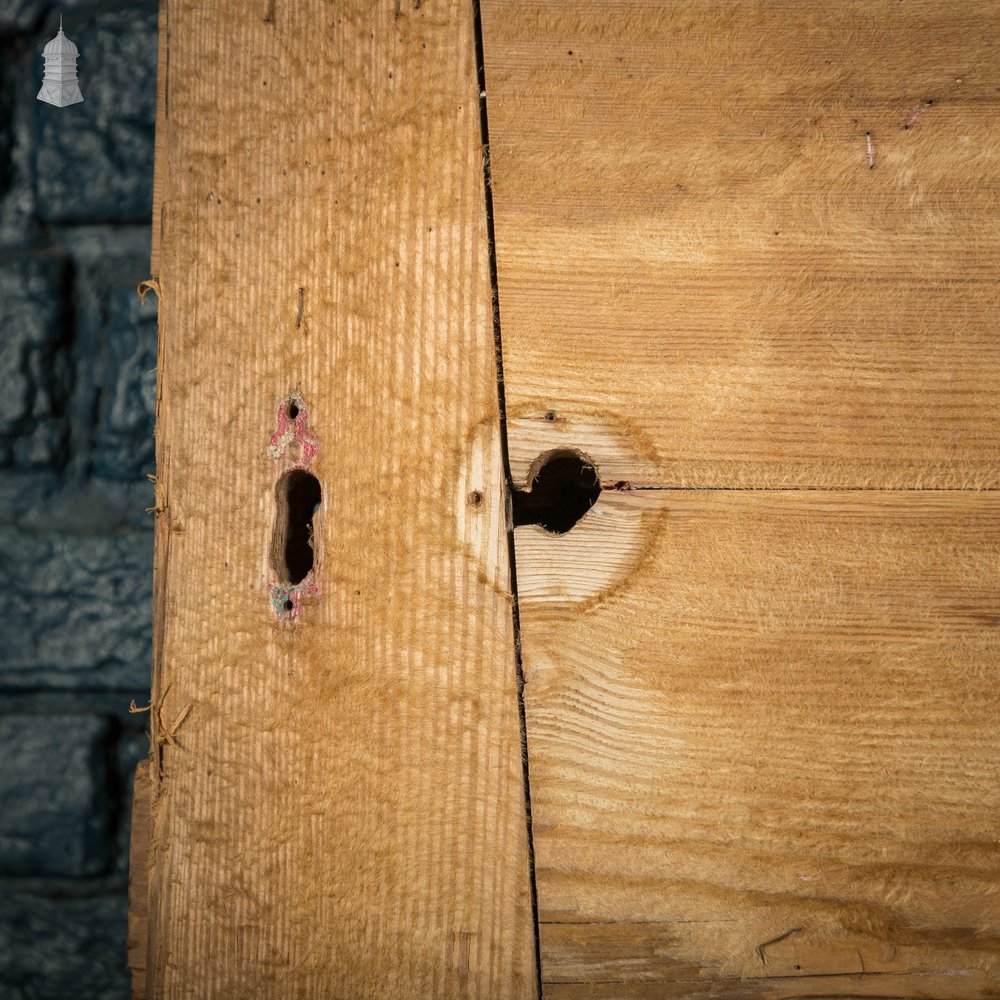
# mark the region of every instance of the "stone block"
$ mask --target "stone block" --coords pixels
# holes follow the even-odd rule
[[[67,431],[66,410],[69,375],[66,316],[62,300],[67,279],[67,261],[55,256],[31,256],[0,263],[0,387],[0,465],[30,467],[58,465],[65,460]]]
[[[128,972],[125,965],[125,945],[127,905],[124,895],[84,899],[55,900],[21,894],[0,897],[0,996],[9,1000],[128,1000],[130,993]]]
[[[101,873],[108,864],[109,809],[107,752],[108,724],[102,716],[40,715],[0,715],[0,874],[20,876],[86,876]]]
[[[6,595],[5,613],[0,618],[0,646],[5,650],[0,662],[0,689],[26,690],[44,686],[59,688],[143,689],[149,682],[151,647],[152,539],[147,532],[94,537],[27,533],[10,528],[0,530],[0,583]]]

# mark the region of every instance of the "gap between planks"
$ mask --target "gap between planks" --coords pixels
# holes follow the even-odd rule
[[[472,8],[484,186],[484,199],[494,344],[500,450],[504,481],[504,500],[515,661],[519,731],[523,779],[531,912],[534,947],[536,997],[543,1000],[543,981],[535,857],[532,820],[529,759],[524,691],[525,683],[522,654],[520,617],[512,507],[513,480],[509,453],[499,297],[492,189],[484,46],[480,0],[471,0]]]

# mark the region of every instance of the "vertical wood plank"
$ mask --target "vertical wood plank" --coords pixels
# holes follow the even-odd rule
[[[148,762],[143,761],[138,764],[133,775],[133,794],[131,815],[128,902],[128,920],[126,946],[126,961],[131,973],[132,1000],[146,1000],[146,969],[148,946],[148,858],[150,839],[151,782]]]
[[[485,220],[472,9],[468,3],[261,2],[206,5],[171,0],[168,73],[162,72],[158,189],[166,222],[158,235],[161,325],[153,832],[150,879],[150,995],[158,997],[528,997],[534,993],[534,951]],[[277,482],[296,465],[317,476],[323,497],[312,518],[313,570],[298,588],[286,588],[272,558]],[[291,400],[297,402],[293,436],[285,439]]]

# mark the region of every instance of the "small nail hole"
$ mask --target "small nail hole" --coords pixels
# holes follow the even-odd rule
[[[594,463],[580,452],[568,449],[556,449],[539,457],[529,471],[528,489],[512,493],[512,509],[514,526],[537,524],[547,531],[557,534],[564,534],[574,527],[596,502],[601,492],[599,477]]]
[[[295,403],[291,403],[288,407],[287,412],[289,419],[295,420],[299,413],[299,409]]]
[[[294,606],[294,603],[291,599],[284,601],[284,608],[287,612],[293,610]]]
[[[483,493],[477,489],[469,493],[468,501],[471,506],[475,508],[481,507],[484,499]]]
[[[552,410],[548,410],[544,416],[547,421],[552,422],[557,421],[557,415],[556,411]]]

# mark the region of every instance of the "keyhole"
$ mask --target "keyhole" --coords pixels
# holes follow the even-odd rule
[[[596,502],[601,491],[597,469],[591,461],[579,452],[567,449],[558,449],[547,453],[535,461],[530,472],[527,491],[515,491],[512,495],[513,526],[537,524],[549,532],[560,534],[568,532]]]
[[[321,502],[321,487],[315,476],[300,469],[294,469],[284,474],[276,485],[277,512],[272,544],[271,565],[282,583],[293,585],[300,583],[312,569],[314,563],[313,518]]]

